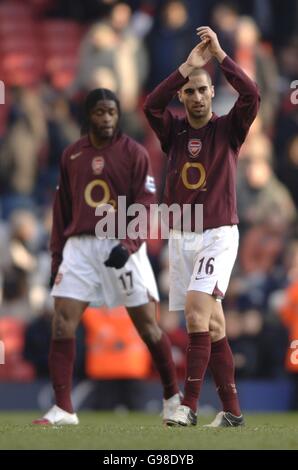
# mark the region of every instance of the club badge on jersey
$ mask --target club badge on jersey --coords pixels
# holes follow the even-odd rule
[[[102,173],[104,166],[104,158],[101,156],[96,156],[98,157],[94,157],[92,161],[92,168],[93,172],[95,175],[99,175]]]
[[[199,154],[201,150],[202,146],[202,143],[200,139],[190,139],[188,143],[188,148],[189,156],[192,158],[196,158]]]

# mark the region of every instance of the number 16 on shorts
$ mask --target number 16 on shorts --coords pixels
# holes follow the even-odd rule
[[[205,261],[205,256],[198,261],[199,268],[198,266],[198,270],[195,279],[198,280],[203,276],[206,275],[212,275],[214,271],[214,266],[215,258],[213,257],[207,258]]]

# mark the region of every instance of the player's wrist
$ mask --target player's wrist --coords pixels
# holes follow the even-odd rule
[[[227,54],[225,53],[223,49],[220,48],[215,52],[214,57],[219,61],[217,62],[222,63],[225,58]]]
[[[185,78],[186,78],[190,75],[193,70],[194,67],[186,62],[182,63],[178,69],[181,75]]]

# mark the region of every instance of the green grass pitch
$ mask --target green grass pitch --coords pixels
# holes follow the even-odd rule
[[[109,412],[81,412],[79,416],[81,422],[79,426],[67,427],[34,426],[30,424],[32,419],[38,417],[40,413],[16,412],[1,412],[0,417],[0,449],[92,449],[117,450],[131,449],[167,450],[220,449],[298,449],[298,413],[270,414],[254,414],[246,415],[246,427],[229,429],[209,429],[201,426],[213,418],[199,417],[199,425],[194,428],[167,428],[162,425],[159,416],[141,413],[133,413],[121,414]]]

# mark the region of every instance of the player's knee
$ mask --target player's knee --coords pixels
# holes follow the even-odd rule
[[[189,332],[193,332],[208,331],[209,327],[209,315],[204,310],[199,307],[190,307],[185,311],[185,315],[187,326],[187,328]]]
[[[213,342],[217,341],[221,339],[225,336],[225,322],[223,317],[211,317],[209,325],[209,328],[211,340]]]
[[[154,321],[146,323],[139,329],[139,333],[142,339],[146,344],[150,344],[158,342],[161,339],[162,333],[161,329],[159,327]]]
[[[75,335],[76,327],[77,327],[76,323],[72,317],[71,313],[66,307],[60,306],[62,307],[56,307],[53,320],[53,334],[56,339],[63,338],[73,337]]]

